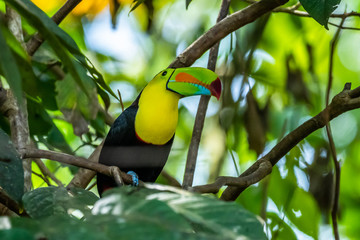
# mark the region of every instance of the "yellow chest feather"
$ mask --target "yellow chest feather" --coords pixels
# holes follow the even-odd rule
[[[139,108],[135,120],[135,130],[137,135],[145,142],[157,145],[162,145],[168,142],[173,136],[175,132],[178,120],[178,102],[181,97],[177,94],[167,90],[163,84],[150,82],[144,89],[139,100]]]

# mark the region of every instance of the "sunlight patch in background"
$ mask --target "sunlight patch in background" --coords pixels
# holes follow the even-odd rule
[[[144,61],[145,57],[142,46],[145,40],[141,39],[142,35],[140,31],[140,27],[135,18],[132,14],[128,15],[127,10],[123,10],[118,17],[118,24],[116,28],[112,28],[109,11],[104,11],[93,20],[91,24],[85,24],[84,27],[86,45],[92,50],[112,57],[119,60],[123,60],[123,69],[127,68],[133,73],[130,75],[136,76],[146,64]]]

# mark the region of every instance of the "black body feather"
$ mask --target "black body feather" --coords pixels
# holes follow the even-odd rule
[[[142,141],[136,136],[135,129],[135,119],[138,109],[138,101],[141,94],[140,94],[131,106],[124,111],[114,122],[105,140],[99,159],[99,163],[111,166],[118,166],[122,172],[134,171],[138,176],[141,181],[148,182],[155,182],[155,181],[161,172],[167,160],[173,140],[174,136],[164,145],[156,145],[148,144]],[[116,183],[111,177],[98,173],[97,176],[97,181],[98,191],[100,195],[106,190],[110,188],[116,187]]]

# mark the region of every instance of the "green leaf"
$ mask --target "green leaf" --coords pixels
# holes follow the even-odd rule
[[[98,201],[95,205],[93,211],[94,215],[115,215],[121,218],[124,223],[122,228],[127,229],[130,223],[132,231],[140,232],[145,228],[150,227],[158,229],[151,232],[150,238],[159,239],[165,236],[169,239],[179,239],[179,236],[184,237],[186,233],[194,231],[196,235],[190,235],[187,237],[198,237],[208,239],[236,239],[242,237],[246,237],[250,239],[266,239],[262,226],[255,216],[237,204],[220,201],[217,199],[204,196],[161,186],[161,190],[151,189],[142,189],[130,187],[124,187],[106,192],[105,197]],[[135,218],[137,225],[132,225]],[[174,234],[172,235],[161,235],[163,234]],[[158,185],[153,185],[156,189]]]
[[[146,0],[133,0],[132,5],[133,5],[129,12],[130,13],[133,11],[145,1]]]
[[[13,93],[17,100],[21,102],[22,100],[22,81],[20,73],[20,70],[14,57],[12,54],[11,50],[7,44],[6,40],[3,34],[4,30],[4,27],[1,21],[0,23],[0,47],[1,51],[0,58],[0,73],[4,76],[8,83]]]
[[[72,111],[75,109],[81,113],[86,119],[95,119],[98,111],[99,103],[98,105],[97,90],[96,85],[90,78],[78,62],[74,61],[74,65],[78,68],[78,72],[82,75],[81,76],[82,85],[88,89],[88,93],[89,99],[85,94],[75,83],[70,75],[66,75],[64,79],[55,83],[56,87],[56,90],[58,93],[56,97],[58,107],[61,109],[69,109]]]
[[[299,188],[297,188],[291,201],[288,208],[286,211],[287,215],[291,221],[295,224],[298,229],[311,236],[315,239],[318,235],[319,225],[321,218],[320,212],[318,208],[317,204],[311,195],[303,190]]]
[[[0,230],[0,239],[9,240],[35,240],[35,237],[28,231],[24,229],[12,228],[14,229],[4,230]]]
[[[0,128],[0,185],[7,194],[13,199],[19,202],[24,192],[24,175],[23,171],[22,162],[10,139],[7,134]]]
[[[300,0],[300,2],[304,8],[310,15],[313,18],[327,29],[328,29],[328,21],[331,14],[337,7],[341,0]]]
[[[74,188],[69,190],[65,188],[61,187],[47,187],[45,188],[39,188],[27,193],[23,197],[23,201],[24,207],[27,212],[31,217],[36,218],[40,218],[55,215],[66,215],[70,214],[74,210],[80,210],[84,214],[89,214],[90,212],[89,206],[94,204],[98,198],[91,192],[81,189]]]
[[[84,92],[87,94],[87,90],[83,84],[81,80],[80,74],[78,73],[76,68],[73,64],[73,60],[68,51],[71,50],[77,49],[76,43],[60,28],[42,11],[34,4],[28,0],[6,0],[13,8],[19,12],[22,17],[26,18],[27,21],[40,32],[43,37],[47,40],[49,44],[60,59],[69,72],[73,75],[74,79]],[[69,43],[75,44],[73,46],[69,46]],[[70,48],[65,48],[64,45],[68,47]],[[76,53],[80,53],[78,50]]]
[[[83,221],[67,215],[56,215],[40,219],[22,218],[11,218],[11,225],[13,229],[24,229],[28,231],[36,239],[45,239],[60,240],[64,239],[69,240],[76,240],[80,239],[93,240],[112,240],[104,236],[102,229],[100,227],[88,222]]]
[[[54,124],[52,128],[49,132],[47,136],[46,143],[47,143],[56,148],[64,152],[69,153],[73,153],[72,149],[66,140],[63,135],[60,131],[55,124]]]
[[[271,212],[267,212],[266,217],[267,215],[267,221],[270,222],[268,225],[272,234],[273,239],[297,239],[297,237],[296,235],[290,226],[286,223],[275,213]]]
[[[51,118],[42,106],[41,104],[30,98],[27,99],[28,117],[30,134],[33,135],[47,135],[53,126],[54,125]]]
[[[47,41],[50,46],[61,60],[65,67],[72,75],[76,82],[84,92],[88,95],[87,89],[82,80],[81,79],[81,72],[79,72],[79,67],[75,65],[72,57],[75,57],[82,67],[88,71],[92,77],[93,82],[94,81],[116,98],[116,95],[105,82],[102,76],[94,67],[88,59],[82,54],[74,40],[40,9],[29,0],[6,0],[11,6],[19,12],[21,16],[25,18],[34,28],[36,28]]]
[[[186,0],[186,11],[188,9],[189,5],[192,1],[193,0]]]

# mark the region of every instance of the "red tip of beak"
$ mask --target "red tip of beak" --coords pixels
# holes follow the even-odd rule
[[[221,97],[221,92],[222,88],[220,79],[218,78],[210,84],[210,88],[211,94],[217,98],[219,101],[220,95]]]

